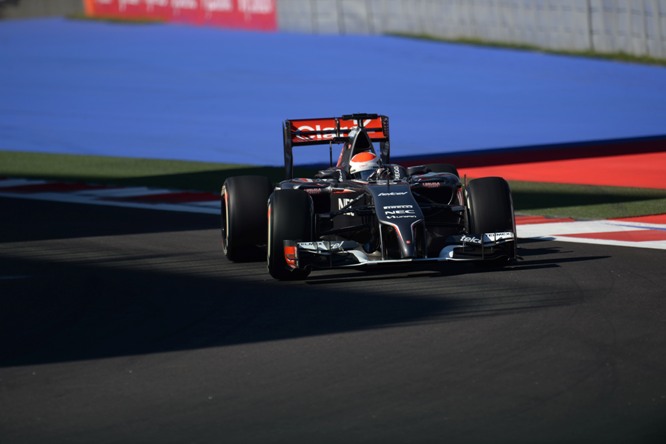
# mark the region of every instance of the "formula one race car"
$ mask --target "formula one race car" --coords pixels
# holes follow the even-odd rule
[[[390,163],[389,124],[388,117],[375,114],[351,114],[336,118],[286,120],[283,126],[286,179],[275,186],[264,176],[235,176],[227,179],[221,189],[222,245],[227,258],[233,261],[246,261],[266,257],[269,274],[280,280],[305,279],[312,270],[348,267],[369,268],[392,264],[409,264],[450,261],[480,261],[503,265],[512,262],[516,256],[516,234],[512,199],[508,183],[500,177],[478,178],[463,184],[455,167],[448,164],[433,164],[407,167]],[[329,167],[321,170],[311,178],[293,178],[293,148],[320,144],[329,145]],[[332,144],[343,145],[337,162],[333,165]]]

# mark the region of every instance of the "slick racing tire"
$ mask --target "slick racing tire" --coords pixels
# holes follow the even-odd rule
[[[509,184],[501,177],[486,177],[471,180],[466,188],[468,211],[468,233],[474,233],[515,232],[515,220],[512,199]],[[515,257],[515,242],[514,247],[506,259],[498,262],[511,262]]]
[[[430,170],[428,171],[436,173],[444,172],[453,174],[460,178],[457,168],[451,164],[439,163],[435,163],[433,164],[428,164],[424,165]]]
[[[294,269],[288,265],[285,257],[284,240],[297,241],[311,241],[313,237],[313,229],[314,209],[311,197],[303,191],[297,190],[276,190],[271,196],[269,201],[268,222],[268,243],[267,266],[272,277],[279,280],[303,280],[310,274],[310,268],[302,268]]]
[[[226,179],[221,189],[221,230],[223,251],[228,259],[235,262],[240,262],[260,260],[264,257],[267,240],[267,202],[273,187],[268,178],[261,176],[237,176]]]

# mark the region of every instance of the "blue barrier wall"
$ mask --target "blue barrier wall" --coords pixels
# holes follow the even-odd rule
[[[412,156],[607,139],[664,135],[666,110],[666,68],[580,58],[439,43],[375,35],[351,36],[248,32],[179,25],[131,25],[54,19],[0,21],[0,149],[196,160],[271,165],[282,165],[281,124],[284,119],[338,115],[353,112],[375,112],[390,115],[393,156]],[[316,150],[296,154],[297,164],[328,159],[327,151]]]
[[[394,33],[425,34],[448,39],[468,38],[496,42],[530,45],[546,49],[588,51],[607,53],[622,52],[639,56],[666,58],[666,1],[661,0],[395,0],[273,0],[277,9],[279,31],[295,32],[347,34],[371,34]],[[0,17],[24,17],[62,15],[83,12],[83,0],[0,0]]]

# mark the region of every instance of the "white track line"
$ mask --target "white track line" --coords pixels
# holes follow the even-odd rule
[[[12,193],[0,192],[0,197],[35,200],[41,200],[59,202],[120,207],[182,212],[210,214],[220,214],[219,201],[216,207],[207,207],[194,205],[193,203],[180,203],[176,204],[164,203],[147,203],[105,200],[98,199],[93,196],[89,196],[72,193],[56,193],[52,192],[40,193]]]
[[[0,188],[5,188],[21,186],[30,185],[35,185],[46,184],[48,181],[41,180],[19,179],[5,179],[0,181]]]
[[[151,189],[144,187],[134,187],[130,188],[92,189],[71,192],[74,194],[104,198],[122,198],[155,195],[164,194],[168,192],[167,190]]]
[[[635,247],[653,249],[666,249],[666,241],[659,240],[655,241],[627,241],[608,239],[597,239],[593,237],[571,237],[566,235],[581,235],[599,233],[628,232],[634,232],[642,230],[657,230],[666,232],[666,225],[607,220],[600,220],[596,221],[583,221],[548,223],[517,225],[518,238],[527,238],[579,243],[606,245]]]
[[[131,208],[220,215],[220,199],[179,203],[153,203],[113,200],[113,198],[130,198],[184,192],[179,190],[153,189],[142,187],[120,188],[95,188],[72,191],[42,192],[16,192],[2,191],[15,186],[43,185],[49,183],[41,180],[15,179],[0,180],[0,197],[50,201]],[[596,221],[581,221],[523,224],[517,224],[518,238],[552,240],[566,242],[635,247],[654,249],[666,249],[666,240],[646,241],[630,241],[606,239],[596,239],[592,237],[572,237],[566,235],[581,235],[597,233],[628,232],[635,232],[643,230],[653,230],[666,231],[666,225],[614,220],[600,220]]]

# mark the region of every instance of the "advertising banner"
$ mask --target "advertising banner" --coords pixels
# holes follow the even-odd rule
[[[133,20],[139,20],[143,19],[168,21],[202,25],[210,25],[233,28],[273,31],[277,29],[276,9],[275,0],[83,0],[86,14],[91,17],[114,18]]]

